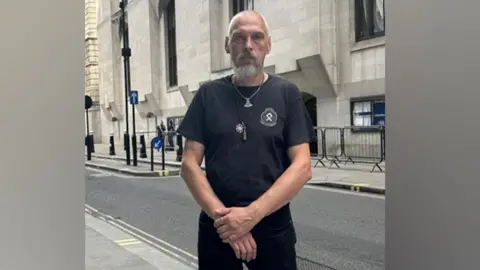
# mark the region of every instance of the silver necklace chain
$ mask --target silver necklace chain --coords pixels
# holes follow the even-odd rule
[[[253,105],[250,101],[250,99],[256,95],[261,89],[265,81],[265,75],[262,81],[262,83],[252,95],[249,96],[251,97],[246,97],[241,93],[237,87],[236,83],[234,81],[233,83],[234,87],[237,92],[245,101],[244,107],[252,107]]]

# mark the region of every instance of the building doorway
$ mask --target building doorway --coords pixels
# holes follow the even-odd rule
[[[167,117],[167,130],[168,132],[165,149],[167,151],[174,151],[176,147],[176,144],[174,139],[175,137],[176,131],[180,125],[183,119],[183,116],[175,116],[173,117]]]
[[[317,125],[317,98],[314,96],[310,94],[303,92],[302,91],[302,95],[304,103],[313,125],[314,125],[315,128]],[[318,153],[318,142],[316,141],[310,143],[310,151],[312,155],[317,155]],[[318,135],[318,131],[319,130],[315,129],[316,137],[317,135],[317,140],[321,139]]]

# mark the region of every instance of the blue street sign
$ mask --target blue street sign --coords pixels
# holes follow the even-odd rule
[[[135,105],[138,104],[138,91],[136,90],[131,90],[129,95],[130,97],[130,103],[131,105]]]
[[[161,149],[163,145],[163,141],[158,137],[154,137],[156,138],[153,138],[152,142],[153,144],[153,148],[157,150],[160,150]]]

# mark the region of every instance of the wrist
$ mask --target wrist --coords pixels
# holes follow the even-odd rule
[[[217,200],[214,200],[207,204],[207,211],[206,211],[210,218],[215,220],[216,219],[220,217],[222,216],[220,214],[220,216],[215,213],[218,211],[222,211],[225,207],[221,202]]]
[[[247,207],[251,217],[252,217],[255,222],[255,224],[261,221],[266,215],[264,209],[258,201],[256,201],[252,203]]]

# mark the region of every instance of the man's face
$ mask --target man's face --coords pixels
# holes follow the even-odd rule
[[[235,24],[229,37],[226,38],[226,45],[225,43],[226,50],[231,56],[231,60],[236,68],[248,68],[257,69],[262,67],[264,62],[265,56],[270,52],[271,44],[271,40],[266,31],[265,26],[261,18],[254,14],[248,14],[242,16],[237,19]]]

